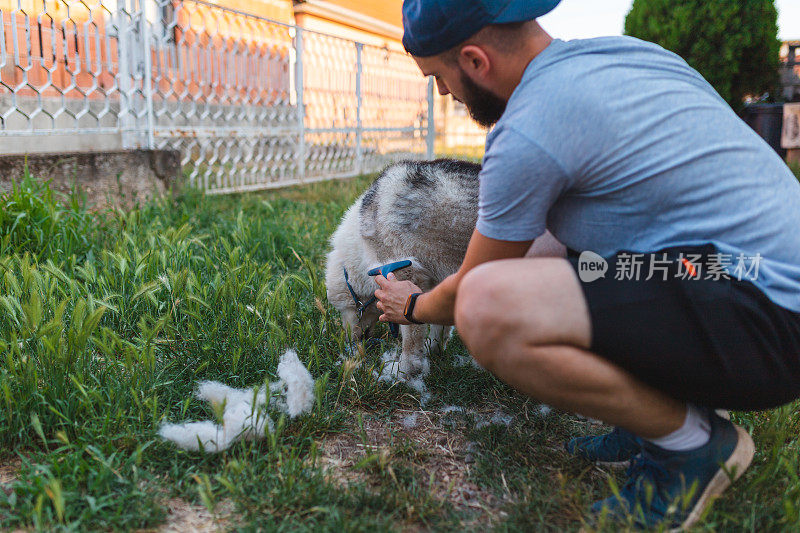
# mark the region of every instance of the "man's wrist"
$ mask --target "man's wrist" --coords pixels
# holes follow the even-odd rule
[[[417,300],[423,293],[414,293],[408,296],[405,306],[403,314],[406,319],[413,324],[423,324],[423,322],[418,321],[413,317],[414,311],[416,307]]]

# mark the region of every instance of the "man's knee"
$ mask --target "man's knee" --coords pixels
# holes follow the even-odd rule
[[[460,335],[475,358],[486,368],[493,366],[495,357],[503,357],[523,346],[552,345],[571,345],[587,349],[590,338],[590,318],[582,290],[570,265],[562,259],[541,258],[491,262],[479,266],[467,273],[459,286],[455,309],[455,322]]]
[[[492,366],[491,356],[496,352],[490,348],[495,347],[508,337],[507,332],[514,327],[512,323],[515,315],[504,303],[506,290],[503,276],[498,276],[497,269],[491,263],[479,266],[467,273],[459,285],[454,314],[456,328],[472,354],[481,365],[488,369]]]

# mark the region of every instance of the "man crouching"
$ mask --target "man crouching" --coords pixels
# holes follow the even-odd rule
[[[571,440],[566,452],[592,461],[632,461],[628,482],[618,494],[593,505],[593,513],[645,526],[690,527],[712,500],[748,468],[755,450],[748,432],[714,413],[715,408],[746,410],[770,409],[800,396],[800,232],[800,185],[780,158],[736,116],[708,83],[681,58],[653,44],[624,36],[566,42],[551,38],[534,20],[554,8],[558,0],[406,0],[404,4],[404,44],[425,75],[435,76],[439,91],[464,102],[475,121],[491,127],[479,180],[479,217],[460,270],[425,294],[410,282],[379,277],[376,295],[383,322],[454,324],[478,363],[515,388],[547,404],[598,419],[616,427],[609,435]],[[567,258],[523,258],[531,243],[548,230],[568,248]]]

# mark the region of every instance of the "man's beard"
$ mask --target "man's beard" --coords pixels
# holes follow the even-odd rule
[[[489,91],[479,86],[469,78],[462,69],[460,76],[463,93],[463,100],[459,100],[465,105],[472,119],[480,125],[486,128],[493,126],[501,117],[508,103]]]

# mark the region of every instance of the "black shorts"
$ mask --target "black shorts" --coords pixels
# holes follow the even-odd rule
[[[608,270],[605,277],[581,283],[588,304],[592,326],[592,351],[627,371],[642,381],[678,399],[704,406],[737,410],[758,410],[779,406],[800,396],[800,315],[775,304],[749,281],[733,278],[707,279],[719,251],[712,245],[672,248],[643,256],[640,279],[616,279],[620,268],[628,275],[633,271],[625,265],[632,265],[630,252],[620,252],[608,258]],[[580,275],[578,254],[570,251],[568,259]],[[653,256],[658,266],[650,280],[646,280]],[[682,262],[681,257],[688,259],[691,263]]]

